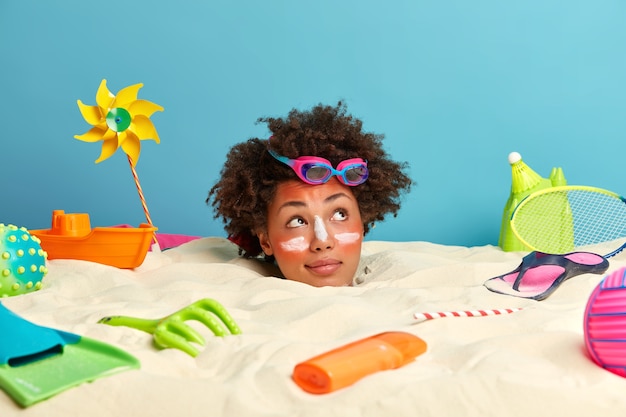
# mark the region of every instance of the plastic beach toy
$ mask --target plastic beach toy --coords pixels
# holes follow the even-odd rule
[[[0,345],[0,387],[19,404],[25,407],[46,399],[74,386],[122,371],[139,368],[139,361],[127,353],[113,346],[98,341],[62,331],[36,325],[18,316],[0,304],[0,331],[2,338]]]
[[[143,99],[138,99],[138,92],[143,87],[141,83],[125,87],[115,95],[107,88],[106,79],[102,79],[96,94],[96,105],[85,105],[80,99],[76,102],[85,121],[93,127],[82,135],[74,135],[76,139],[87,142],[102,142],[101,154],[96,163],[106,160],[110,157],[121,147],[126,154],[147,222],[151,227],[153,224],[135,167],[139,159],[141,148],[141,140],[154,140],[157,144],[161,141],[150,118],[156,111],[163,111],[163,107]],[[158,245],[157,238],[153,236],[154,243]]]
[[[48,255],[48,259],[73,259],[90,261],[121,268],[134,268],[142,264],[149,249],[157,228],[145,223],[136,228],[104,227],[91,228],[89,215],[85,213],[77,213],[67,214],[62,210],[55,210],[52,214],[52,224],[50,229],[31,230],[31,234],[35,236],[41,241],[41,245]]]
[[[605,369],[622,377],[626,377],[626,268],[621,268],[608,275],[598,284],[589,297],[584,314],[584,335],[586,348],[594,362]]]
[[[305,391],[314,394],[322,394],[331,392],[350,385],[370,374],[380,371],[398,368],[407,364],[426,351],[427,345],[423,340],[413,334],[402,332],[385,332],[356,341],[307,360],[295,366],[292,377],[295,383]]]
[[[154,335],[154,344],[160,348],[175,348],[183,351],[191,356],[195,357],[200,351],[189,342],[205,345],[205,339],[194,329],[184,322],[188,320],[195,320],[205,325],[217,336],[225,336],[229,334],[240,334],[241,330],[234,320],[223,306],[216,301],[208,298],[197,301],[168,316],[158,319],[146,319],[124,316],[111,316],[102,318],[99,322],[113,326],[125,326],[140,330]]]
[[[513,152],[508,155],[508,160],[511,166],[512,178],[512,182],[510,194],[505,206],[502,218],[499,240],[499,246],[505,251],[529,251],[530,249],[518,239],[511,229],[510,224],[511,215],[519,203],[525,198],[532,193],[546,188],[568,184],[561,168],[552,168],[549,178],[543,178],[538,174],[523,161],[521,155],[517,152]]]
[[[163,107],[149,101],[137,99],[138,91],[143,87],[141,83],[125,87],[115,95],[108,90],[106,83],[103,79],[96,94],[96,105],[85,105],[80,99],[76,102],[85,121],[93,126],[90,130],[81,135],[76,135],[75,138],[86,142],[93,142],[102,141],[101,156],[95,161],[98,163],[109,158],[121,147],[128,157],[133,168],[139,159],[142,140],[151,139],[158,143],[160,139],[150,117],[155,111],[163,111]]]
[[[47,255],[40,245],[40,240],[36,237],[31,235],[26,228],[2,224],[0,222],[0,297],[7,297],[32,292],[40,289],[42,285],[42,280],[47,273],[46,262]]]

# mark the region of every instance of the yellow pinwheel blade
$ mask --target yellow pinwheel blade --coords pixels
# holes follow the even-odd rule
[[[143,87],[143,83],[139,83],[134,85],[128,86],[119,91],[115,99],[114,107],[128,108],[129,104],[137,100],[138,90]]]
[[[106,141],[106,140],[110,140],[116,138],[117,134],[118,133],[110,129],[108,129],[103,136],[102,139]],[[119,146],[119,139],[117,139],[118,141],[118,148]]]
[[[102,109],[103,113],[106,113],[111,106],[115,99],[115,95],[110,92],[106,85],[106,79],[103,79],[100,85],[96,94],[96,101],[98,106]]]
[[[130,104],[127,110],[134,116],[142,115],[143,116],[150,117],[154,112],[159,111],[164,111],[163,107],[150,101],[140,99],[130,103]]]
[[[131,160],[131,163],[134,168],[139,158],[140,154],[140,147],[141,147],[139,138],[131,131],[128,130],[124,133],[127,133],[125,140],[120,144],[124,152],[128,155]]]
[[[127,138],[129,132],[127,131],[129,130],[125,130],[125,131],[117,133],[118,141],[118,147],[119,147],[124,143]]]
[[[129,129],[137,136],[139,140],[151,139],[156,141],[156,143],[160,143],[160,139],[157,132],[155,127],[150,119],[146,117],[141,115],[136,115],[133,119],[131,126]]]
[[[78,107],[83,117],[87,123],[94,126],[104,122],[104,116],[101,110],[98,106],[85,105],[81,100],[77,100]]]
[[[112,139],[104,140],[102,146],[100,157],[94,163],[99,163],[107,159],[113,155],[119,147],[117,134]]]
[[[76,135],[73,137],[81,141],[90,142],[96,142],[102,140],[108,129],[105,124],[105,126],[95,126],[85,133],[81,135]]]

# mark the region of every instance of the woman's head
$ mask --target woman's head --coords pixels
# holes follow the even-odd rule
[[[318,286],[343,286],[351,284],[359,263],[364,230],[357,201],[350,189],[332,177],[326,184],[310,185],[301,181],[289,180],[278,184],[275,195],[267,208],[267,222],[265,228],[259,228],[256,232],[264,253],[274,257],[281,271],[286,278]]]
[[[230,237],[244,249],[247,256],[255,256],[263,250],[267,256],[274,257],[285,278],[307,282],[313,285],[344,285],[350,283],[357,266],[362,238],[376,221],[381,221],[389,212],[395,216],[400,206],[400,195],[410,189],[411,181],[405,173],[406,165],[392,161],[382,148],[382,135],[362,132],[362,122],[346,113],[346,106],[340,103],[336,107],[319,105],[308,111],[292,110],[286,118],[259,118],[259,122],[266,123],[271,133],[270,139],[251,139],[233,146],[229,152],[219,180],[210,191],[207,201],[212,201],[216,218],[221,218]],[[324,184],[314,185],[303,182],[285,160],[304,156],[323,158],[329,161],[332,167],[341,169],[343,161],[351,160],[348,165],[361,160],[367,164],[368,178],[359,185],[346,185],[335,175]],[[319,245],[323,245],[325,252],[330,250],[320,237],[333,238],[333,248],[350,249],[349,254],[356,253],[356,264],[352,258],[344,260],[340,269],[346,272],[343,283],[335,283],[334,278],[314,280],[315,271],[333,272],[329,261],[314,261],[316,266],[305,269],[313,276],[302,278],[302,272],[290,271],[288,261],[300,252],[311,252],[321,258]],[[300,213],[293,212],[285,224],[280,223],[280,214],[302,208]],[[287,241],[277,241],[281,227],[289,231]],[[307,229],[306,236],[297,236],[295,230],[302,232]],[[269,151],[273,151],[283,162],[276,159]],[[324,201],[334,204],[324,206]],[[349,232],[344,228],[349,224]]]

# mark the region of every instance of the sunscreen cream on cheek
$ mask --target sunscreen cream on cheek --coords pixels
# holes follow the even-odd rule
[[[291,252],[301,252],[307,249],[308,245],[303,236],[301,236],[289,240],[285,242],[280,242],[280,245],[283,250]]]
[[[351,232],[353,233],[339,233],[335,235],[335,238],[339,243],[344,244],[348,244],[356,242],[360,239],[362,235],[361,234],[356,232]]]

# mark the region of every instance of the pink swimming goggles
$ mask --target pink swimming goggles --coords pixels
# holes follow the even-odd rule
[[[369,173],[367,166],[367,162],[360,158],[354,158],[343,161],[338,164],[337,169],[333,168],[330,162],[323,158],[311,156],[302,156],[295,159],[291,159],[280,155],[268,148],[268,152],[277,160],[291,167],[300,179],[306,183],[316,185],[325,183],[333,176],[337,176],[340,182],[348,186],[356,186],[366,181],[368,177]]]

